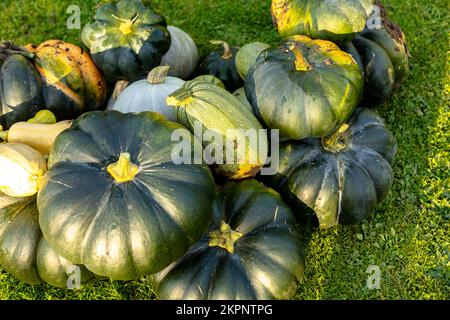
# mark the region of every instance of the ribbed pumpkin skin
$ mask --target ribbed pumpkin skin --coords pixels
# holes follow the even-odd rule
[[[151,69],[160,65],[163,56],[170,48],[171,40],[165,19],[138,0],[122,0],[111,3],[104,4],[97,9],[93,21],[84,27],[82,35],[83,42],[90,50],[95,62],[104,72],[107,79],[113,82],[120,80],[125,80],[133,82],[146,76]],[[131,33],[125,34],[120,30],[126,20],[130,21],[135,18]]]
[[[22,55],[17,54],[9,57],[2,65],[0,73],[0,124],[5,131],[16,122],[25,121],[31,118],[40,110],[44,107],[44,101],[41,89],[42,85],[41,78],[30,61]]]
[[[0,106],[0,125],[5,129],[20,121],[26,121],[31,118],[39,111],[44,108],[53,112],[59,120],[70,120],[85,112],[97,110],[103,106],[106,98],[106,83],[101,72],[97,68],[88,53],[84,51],[79,47],[69,43],[58,40],[48,40],[37,46],[33,45],[28,45],[24,48],[13,47],[17,53],[6,57],[1,69],[0,78],[1,101]],[[3,53],[5,48],[10,44],[6,43],[0,46],[0,53]]]
[[[76,120],[71,129],[67,130],[58,137],[49,158],[49,171],[38,195],[41,228],[50,245],[63,256],[85,266],[97,275],[119,280],[129,280],[160,271],[181,256],[202,236],[208,225],[215,192],[214,182],[208,166],[186,164],[176,165],[172,162],[171,153],[177,143],[170,140],[173,131],[184,127],[175,123],[165,121],[161,115],[149,112],[125,115],[115,111],[87,113]],[[131,162],[138,167],[137,174],[128,182],[118,182],[108,170],[111,164],[115,164],[123,153],[129,153]]]
[[[245,85],[246,95],[260,121],[270,128],[280,130],[280,135],[286,139],[300,140],[305,138],[326,136],[348,119],[361,99],[363,90],[363,80],[358,65],[350,55],[342,51],[332,42],[320,40],[313,40],[304,36],[294,36],[285,40],[278,47],[274,47],[263,52],[248,73]]]
[[[339,42],[352,40],[356,34],[362,31],[365,27],[367,18],[369,17],[373,0],[343,0],[335,1],[313,0],[272,0],[271,10],[274,24],[278,31],[281,37],[286,37],[299,34],[308,36],[317,39],[321,39],[335,41]]]
[[[216,164],[215,168],[218,173],[230,179],[234,180],[254,177],[266,162],[268,151],[268,143],[266,134],[262,138],[259,134],[263,128],[254,115],[240,100],[219,86],[197,79],[188,82],[180,89],[170,95],[168,99],[168,104],[178,107],[177,112],[178,121],[186,127],[200,139],[209,131],[214,132],[221,136],[223,143],[213,142],[203,139],[204,148],[213,145],[217,149],[223,150],[222,154],[224,158],[223,164]],[[227,158],[227,142],[234,140],[232,155],[236,160],[242,154],[242,161],[234,161],[230,164]],[[245,130],[249,130],[256,134],[256,143],[245,142],[241,134],[245,134]],[[195,132],[197,126],[201,124],[202,132]]]
[[[264,181],[283,195],[285,200],[297,211],[307,213],[313,210],[319,222],[320,228],[326,229],[338,224],[351,224],[359,222],[368,216],[374,209],[377,203],[385,199],[393,182],[393,173],[391,167],[397,148],[395,139],[391,133],[385,126],[381,118],[371,111],[364,109],[358,109],[349,121],[349,129],[341,135],[339,142],[343,144],[343,149],[332,153],[325,148],[321,139],[309,139],[299,142],[284,142],[280,148],[280,167],[277,175],[264,177]]]
[[[169,51],[163,56],[161,64],[170,66],[170,70],[168,75],[186,80],[191,76],[197,66],[199,59],[199,55],[197,47],[193,39],[184,31],[174,26],[168,26],[167,29],[169,30],[171,37],[171,45]]]
[[[53,250],[42,236],[38,222],[38,212],[36,204],[36,197],[24,198],[15,198],[0,194],[0,265],[18,279],[28,284],[36,285],[44,282],[60,288],[67,288],[68,272],[68,268],[74,264],[63,258]],[[81,283],[87,281],[94,276],[84,268],[80,266]]]
[[[365,76],[365,105],[374,107],[378,106],[391,97],[393,91],[401,85],[405,81],[409,74],[409,55],[406,38],[400,27],[387,19],[383,10],[383,16],[381,28],[366,29],[351,42],[343,46],[343,49],[351,54],[359,64]]]
[[[149,111],[157,112],[163,115],[170,121],[177,121],[177,118],[175,109],[166,105],[166,100],[168,95],[182,87],[185,82],[179,78],[171,77],[166,77],[164,82],[159,84],[152,84],[147,80],[140,80],[129,85],[119,96],[114,104],[110,109],[126,113]]]
[[[233,254],[221,247],[209,245],[211,239],[208,233],[181,259],[162,272],[149,278],[154,284],[158,298],[166,300],[245,300],[290,299],[295,295],[299,281],[303,279],[304,265],[302,246],[299,235],[295,229],[296,221],[290,209],[276,192],[253,180],[247,180],[239,183],[229,183],[219,195],[214,205],[214,217],[208,232],[218,231],[222,222],[228,223],[232,230],[239,232],[243,235],[235,242]]]
[[[223,56],[225,52],[225,48],[220,48],[215,50],[205,57],[200,63],[198,67],[195,72],[195,76],[207,75],[211,75],[216,77],[222,81],[228,91],[233,92],[239,88],[243,86],[244,83],[238,72],[236,68],[236,56],[238,52],[239,48],[235,47],[232,47],[231,50],[232,57],[228,59],[224,59]]]
[[[59,120],[70,120],[80,115],[85,112],[99,110],[103,105],[106,99],[106,82],[103,75],[93,62],[88,52],[75,45],[58,40],[49,40],[37,46],[31,45],[26,46],[27,50],[35,55],[34,64],[41,76],[44,85],[43,92],[45,108],[53,112]]]

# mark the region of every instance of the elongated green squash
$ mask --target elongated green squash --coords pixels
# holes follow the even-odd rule
[[[196,80],[189,82],[168,97],[167,104],[178,108],[177,114],[179,122],[185,125],[198,138],[202,140],[206,155],[210,151],[214,160],[220,159],[219,152],[222,156],[222,162],[214,161],[216,172],[231,179],[241,179],[255,176],[266,162],[268,151],[268,140],[262,126],[250,110],[238,99],[230,93],[216,85]],[[210,139],[201,139],[205,137]]]

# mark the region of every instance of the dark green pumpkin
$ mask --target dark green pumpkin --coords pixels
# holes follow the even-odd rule
[[[351,224],[359,222],[368,216],[375,208],[376,204],[385,199],[393,182],[393,173],[391,168],[397,148],[395,139],[391,133],[385,126],[381,118],[368,109],[358,109],[349,121],[330,137],[323,139],[307,139],[303,141],[282,143],[280,150],[280,166],[276,175],[263,177],[264,181],[282,194],[286,200],[296,211],[315,215],[321,229],[326,229],[338,224]]]
[[[57,137],[49,158],[49,169],[38,196],[39,220],[42,231],[52,247],[69,260],[84,265],[97,275],[119,280],[130,280],[160,271],[184,254],[192,244],[199,240],[207,228],[211,217],[211,207],[216,192],[211,172],[206,165],[183,164],[177,165],[172,161],[172,152],[178,144],[170,139],[174,131],[180,129],[187,131],[181,125],[167,121],[157,113],[125,114],[114,111],[87,113],[76,120],[72,127]]]
[[[22,55],[16,54],[11,56],[5,61],[1,67],[0,76],[0,125],[3,129],[7,129],[16,122],[24,121],[30,119],[39,111],[44,108],[44,99],[42,93],[42,82],[38,73],[31,62]]]
[[[305,35],[317,39],[321,39],[335,41],[339,42],[352,40],[356,34],[362,31],[365,27],[367,18],[370,17],[373,0],[341,0],[335,1],[313,0],[272,0],[271,9],[274,24],[281,36],[286,37],[296,35]]]
[[[52,249],[42,235],[38,222],[39,215],[36,204],[36,197],[24,198],[15,198],[0,194],[0,266],[10,273],[18,279],[28,284],[36,285],[44,282],[57,287],[63,288],[67,288],[69,284],[73,284],[69,278],[74,272],[74,268],[79,268],[80,283],[90,280],[95,276],[81,266],[75,266],[70,262],[62,257]]]
[[[102,74],[97,68],[87,52],[75,45],[58,40],[49,40],[37,46],[28,45],[24,48],[18,47],[11,43],[4,43],[0,45],[0,60],[1,64],[0,77],[0,124],[5,130],[16,122],[25,121],[31,118],[42,109],[49,109],[57,116],[58,120],[67,120],[75,118],[84,112],[96,110],[103,106],[106,98],[106,84]]]
[[[279,129],[281,138],[299,140],[310,137],[320,137],[328,135],[349,118],[361,100],[363,89],[363,79],[357,64],[350,55],[340,50],[338,46],[331,42],[322,40],[313,40],[305,36],[294,36],[284,40],[278,47],[274,47],[262,52],[248,73],[245,84],[246,96],[253,107],[254,112],[267,127],[273,129]]]
[[[385,102],[407,77],[409,73],[409,55],[407,45],[406,38],[400,27],[388,20],[385,16],[384,10],[382,10],[383,15],[381,28],[367,28],[351,42],[343,46],[343,49],[351,54],[359,64],[365,78],[365,86],[364,101],[367,106],[375,107]]]
[[[213,44],[221,44],[221,47],[215,50],[205,57],[201,61],[195,72],[196,76],[205,75],[213,75],[222,81],[228,91],[233,92],[244,85],[244,83],[239,74],[236,67],[236,56],[239,50],[237,47],[230,47],[226,42],[220,41],[212,41]]]
[[[289,299],[294,296],[303,277],[304,265],[302,245],[295,225],[296,221],[290,209],[276,192],[253,180],[247,180],[243,182],[227,184],[218,196],[213,208],[214,216],[208,232],[199,242],[194,245],[184,257],[160,273],[150,277],[159,298],[167,300],[191,299],[200,300],[238,300]]]
[[[84,27],[82,35],[83,42],[90,50],[95,62],[104,72],[109,81],[114,82],[121,80],[132,82],[144,78],[154,68],[160,65],[162,58],[170,48],[171,38],[164,17],[158,14],[139,0],[121,0],[102,5],[97,9],[93,21]]]

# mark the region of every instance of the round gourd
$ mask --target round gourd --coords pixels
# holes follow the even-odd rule
[[[313,213],[318,221],[320,228],[326,229],[338,224],[353,224],[361,221],[369,215],[375,208],[376,204],[385,199],[393,182],[393,173],[391,168],[397,148],[395,139],[391,133],[385,126],[381,118],[371,111],[364,109],[358,109],[349,121],[331,136],[323,139],[307,139],[303,141],[282,143],[280,147],[280,166],[276,175],[263,177],[266,183],[280,192],[295,211],[309,214]]]
[[[251,111],[240,101],[230,93],[216,85],[202,81],[195,80],[188,82],[180,89],[170,95],[167,100],[167,104],[177,108],[178,121],[190,130],[199,140],[203,141],[204,146],[212,155],[220,153],[223,161],[219,163],[214,163],[216,171],[230,179],[242,179],[255,176],[266,162],[268,150],[267,136],[259,133],[263,128]],[[254,140],[248,142],[245,135],[249,132],[254,135]],[[213,133],[219,136],[212,139],[206,138]]]
[[[0,193],[0,266],[10,273],[18,279],[28,284],[36,285],[44,282],[57,287],[66,288],[71,285],[77,285],[70,278],[71,275],[77,275],[78,272],[80,283],[90,280],[95,276],[82,266],[76,266],[56,253],[49,245],[43,237],[39,227],[38,220],[39,215],[36,204],[36,197],[22,198],[10,197]]]
[[[271,9],[274,24],[282,38],[294,35],[305,35],[315,39],[321,39],[335,41],[339,42],[352,40],[357,33],[361,32],[365,28],[367,19],[371,15],[373,0],[341,0],[337,1],[311,0],[272,0]]]
[[[296,294],[299,281],[303,279],[304,265],[301,240],[295,226],[296,221],[290,209],[276,192],[253,180],[237,183],[229,183],[218,196],[214,204],[213,217],[209,230],[203,238],[191,248],[184,257],[160,273],[150,277],[158,298],[174,300],[241,300],[290,299]]]
[[[49,40],[37,46],[28,45],[24,48],[20,48],[10,43],[0,44],[0,56],[3,56],[0,74],[0,93],[2,98],[0,102],[0,125],[6,130],[16,122],[25,121],[31,118],[40,110],[45,108],[52,111],[60,121],[72,119],[85,112],[99,109],[104,104],[106,97],[106,84],[102,74],[97,68],[87,52],[75,45],[58,40]]]
[[[47,170],[47,165],[44,156],[34,149],[24,144],[16,143],[0,143],[0,192],[13,197],[26,197],[31,196],[37,193],[39,189],[41,180]]]
[[[326,136],[348,119],[361,100],[363,88],[363,79],[357,64],[350,55],[342,51],[332,42],[321,40],[312,40],[305,36],[293,36],[283,41],[280,46],[269,49],[263,52],[248,73],[245,84],[246,96],[253,107],[255,113],[266,126],[272,129],[279,129],[282,138],[300,140],[305,138]]]
[[[171,45],[169,51],[163,56],[161,64],[170,66],[169,76],[171,76],[187,80],[195,70],[199,60],[199,55],[197,47],[193,39],[184,31],[174,26],[168,26],[167,28],[171,36]]]
[[[269,48],[270,48],[270,45],[265,43],[259,42],[255,42],[248,44],[239,49],[236,56],[236,67],[239,74],[244,81],[250,68],[256,61],[260,53]]]
[[[121,0],[102,5],[98,8],[92,21],[83,28],[82,39],[84,43],[90,50],[95,62],[104,72],[108,80],[114,82],[121,80],[132,82],[143,78],[154,68],[160,65],[162,58],[170,48],[171,38],[164,18],[138,0]]]
[[[236,68],[236,56],[239,48],[230,46],[229,44],[223,41],[211,41],[212,44],[221,45],[221,47],[213,51],[202,60],[195,72],[196,76],[205,75],[213,75],[222,81],[228,91],[233,92],[243,86],[243,82]]]
[[[384,8],[379,4],[383,9],[382,11],[381,28],[367,28],[351,42],[343,46],[343,49],[351,54],[359,64],[365,78],[365,105],[375,107],[381,104],[389,98],[394,90],[399,87],[408,76],[409,72],[409,56],[406,38],[400,27],[391,21],[387,19]]]
[[[177,121],[176,111],[166,105],[166,100],[168,95],[182,87],[185,82],[178,78],[166,76],[170,68],[171,67],[165,66],[163,67],[157,67],[150,72],[147,79],[138,81],[131,84],[119,95],[115,103],[110,109],[126,113],[149,111],[157,112],[165,116],[169,121]]]
[[[158,113],[123,114],[116,111],[87,113],[76,120],[70,129],[63,132],[56,140],[48,161],[49,170],[38,195],[39,220],[42,231],[51,246],[66,259],[85,266],[97,275],[119,280],[130,280],[160,271],[179,258],[204,234],[211,217],[211,206],[216,192],[211,172],[207,166],[192,164],[175,164],[172,160],[172,152],[179,145],[170,138],[175,130],[186,130],[181,125],[167,121]],[[198,143],[193,143],[192,154],[200,151],[195,149]]]

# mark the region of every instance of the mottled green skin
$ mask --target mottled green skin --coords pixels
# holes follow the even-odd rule
[[[36,197],[24,198],[13,198],[0,193],[0,265],[7,271],[20,280],[28,284],[36,285],[44,282],[60,288],[67,288],[68,276],[74,273],[69,269],[73,264],[62,257],[52,249],[43,237],[39,227],[38,220],[39,215],[36,204]],[[80,271],[80,282],[85,282],[93,278],[93,274],[88,271],[83,267],[78,266]]]
[[[43,109],[47,109],[54,113],[58,121],[73,119],[85,112],[99,109],[103,106],[106,96],[106,86],[103,76],[92,61],[88,53],[75,45],[58,40],[49,40],[39,45],[27,45],[26,48],[18,47],[11,43],[7,42],[0,44],[1,69],[0,74],[0,125],[6,130],[15,123],[28,120],[34,117],[37,112]]]
[[[321,139],[309,139],[299,142],[284,142],[280,148],[280,165],[277,175],[264,177],[264,181],[282,194],[287,202],[298,212],[309,214],[313,211],[321,229],[326,229],[338,224],[351,224],[359,222],[368,216],[374,209],[377,203],[385,199],[390,189],[394,177],[391,167],[397,148],[395,139],[391,133],[385,126],[381,118],[368,109],[358,109],[348,123],[350,127],[346,132],[341,135],[340,143],[345,147],[341,150],[336,152],[331,152],[325,149]]]
[[[195,80],[187,82],[183,87],[170,95],[168,99],[175,99],[177,110],[178,121],[191,131],[198,139],[202,139],[204,148],[217,150],[223,157],[223,162],[213,164],[216,171],[220,174],[230,179],[240,179],[254,177],[264,165],[267,159],[268,149],[268,141],[266,136],[259,133],[263,128],[253,113],[241,101],[221,87],[197,78]],[[243,136],[248,133],[255,134],[255,139],[251,142]],[[213,131],[221,140],[217,141],[209,136]],[[230,142],[234,142],[232,149],[228,149]],[[241,132],[232,132],[232,130],[241,130]],[[230,154],[234,159],[226,158]],[[240,161],[235,160],[242,155]],[[196,130],[199,126],[201,130]]]
[[[209,246],[209,232],[181,259],[162,272],[151,277],[158,297],[165,300],[191,299],[196,300],[245,300],[290,299],[295,295],[299,281],[303,279],[304,263],[302,245],[295,226],[296,222],[291,210],[276,192],[253,180],[247,180],[240,183],[229,183],[219,195],[214,205],[214,217],[209,229],[210,232],[218,229],[222,221],[228,223],[233,230],[242,233],[242,237],[235,242],[233,254],[220,247]]]
[[[42,83],[41,78],[31,62],[25,57],[19,54],[15,54],[7,58],[1,67],[0,76],[0,125],[5,130],[17,122],[25,121],[31,118],[40,110],[44,107],[44,99],[42,95]]]
[[[382,27],[377,29],[366,29],[351,42],[343,46],[343,49],[351,54],[355,59],[363,70],[365,78],[365,106],[375,107],[380,105],[390,98],[393,91],[397,88],[405,81],[409,74],[410,69],[409,62],[409,55],[406,38],[400,28],[384,17]]]
[[[90,50],[93,58],[97,65],[104,71],[106,78],[110,81],[126,80],[133,82],[146,76],[151,69],[160,65],[162,58],[170,48],[171,40],[165,19],[143,4],[139,0],[121,1],[104,4],[98,8],[94,17],[94,21],[86,25],[83,30],[82,37],[83,42]],[[116,18],[128,20],[132,19],[138,15],[131,33],[124,35],[119,29],[122,22]]]
[[[371,13],[371,6],[374,0],[331,0],[327,1],[321,0],[272,0],[272,5],[271,10],[274,24],[282,38],[294,35],[305,35],[315,39],[320,39],[329,40],[337,42],[343,42],[351,40],[360,32],[364,30],[367,20]]]
[[[171,158],[172,151],[179,142],[170,141],[173,130],[184,129],[181,125],[165,121],[163,117],[155,113],[125,114],[114,111],[87,113],[76,120],[71,129],[65,131],[57,139],[49,158],[49,171],[38,195],[39,220],[43,233],[52,247],[69,260],[84,265],[97,275],[119,280],[131,280],[162,270],[185,253],[203,234],[207,227],[211,216],[211,208],[215,193],[215,185],[208,166],[191,164],[176,165]],[[119,183],[105,170],[109,165],[117,162],[121,153],[129,153],[131,162],[140,168],[138,173],[131,181]]]
[[[362,98],[363,86],[363,80],[357,63],[347,54],[338,49],[330,51],[324,50],[314,44],[306,44],[288,40],[283,42],[280,46],[269,49],[260,54],[257,61],[250,70],[247,76],[245,84],[246,95],[260,121],[272,129],[279,129],[281,137],[287,139],[301,140],[310,137],[321,137],[329,134],[349,118]],[[290,46],[295,46],[312,66],[310,71],[297,71],[295,65],[296,58]],[[341,58],[347,59],[347,63],[342,63]]]
[[[215,50],[205,57],[201,61],[195,72],[195,76],[208,75],[212,75],[216,77],[222,81],[228,91],[233,92],[239,88],[243,86],[244,83],[238,72],[236,68],[236,56],[239,49],[235,47],[231,48],[232,57],[228,59],[225,59],[222,57],[224,53],[224,48],[220,48]]]

